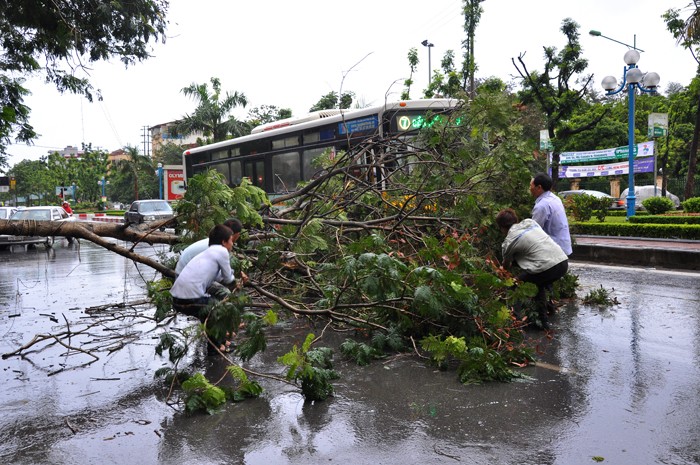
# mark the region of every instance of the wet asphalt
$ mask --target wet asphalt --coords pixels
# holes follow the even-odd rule
[[[601,265],[573,261],[571,271],[579,277],[581,297],[603,285],[620,303],[607,309],[571,302],[561,307],[549,335],[535,331],[527,333],[539,354],[539,364],[521,370],[528,378],[517,382],[462,386],[453,372],[438,372],[412,355],[396,356],[362,368],[336,357],[336,369],[341,373],[333,399],[308,404],[294,387],[262,378],[265,393],[258,399],[226,405],[218,415],[187,415],[166,405],[167,391],[152,373],[166,362],[153,353],[160,328],[136,315],[150,312],[146,306],[127,307],[114,314],[96,310],[87,315],[84,308],[119,302],[138,302],[145,294],[145,282],[157,276],[155,272],[84,241],[77,246],[58,241],[52,250],[18,248],[0,252],[0,352],[7,353],[30,341],[37,334],[81,331],[98,317],[107,322],[70,340],[72,347],[105,348],[98,361],[83,367],[91,358],[47,341],[21,358],[0,359],[0,438],[0,463],[25,464],[347,464],[591,464],[700,464],[700,273]],[[253,370],[282,374],[276,359],[292,342],[301,343],[310,329],[297,322],[274,329],[269,350],[246,365]],[[190,362],[213,380],[222,376],[226,363],[197,354]],[[138,252],[154,255],[163,250],[144,246]],[[324,343],[335,345],[339,339],[326,333]],[[190,321],[179,317],[174,324],[185,325]],[[323,328],[311,328],[318,336]]]

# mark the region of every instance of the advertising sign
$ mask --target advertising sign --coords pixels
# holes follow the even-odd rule
[[[629,163],[625,161],[617,163],[597,165],[579,166],[570,166],[560,165],[559,170],[559,178],[577,178],[601,176],[606,176],[625,175],[629,173]],[[643,173],[654,172],[654,157],[637,158],[634,162],[634,174]]]
[[[655,137],[662,137],[666,135],[668,131],[668,113],[650,113],[648,119],[648,137],[652,138]]]
[[[171,168],[167,166],[164,169],[164,199],[170,201],[180,199],[185,193],[185,182],[184,171],[179,168]]]
[[[584,163],[597,161],[610,162],[617,160],[628,160],[628,146],[616,147],[616,148],[577,152],[562,152],[560,155],[560,164]],[[654,156],[654,141],[649,141],[636,144],[635,151],[636,149],[635,158]]]

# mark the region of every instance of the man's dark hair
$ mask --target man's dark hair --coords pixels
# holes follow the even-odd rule
[[[234,233],[229,227],[221,224],[214,226],[210,231],[209,236],[209,246],[216,245],[222,245],[223,242],[228,240]]]
[[[545,173],[537,173],[533,179],[533,184],[536,186],[541,186],[544,191],[550,191],[552,187],[553,182],[551,177]]]
[[[242,231],[243,227],[241,221],[236,218],[231,218],[226,220],[223,224],[228,227],[234,232],[232,233],[239,233]]]
[[[518,223],[518,217],[515,211],[511,208],[507,208],[500,211],[497,215],[495,220],[497,225],[501,228],[508,230],[515,224]]]

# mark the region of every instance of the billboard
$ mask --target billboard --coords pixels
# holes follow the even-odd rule
[[[185,193],[185,181],[184,172],[181,167],[165,166],[163,171],[164,181],[164,199],[170,201],[180,199]]]

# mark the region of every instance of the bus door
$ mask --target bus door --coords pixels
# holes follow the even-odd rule
[[[253,185],[262,189],[265,190],[264,175],[264,160],[259,159],[257,160],[250,160],[243,162],[243,176],[248,177]]]

